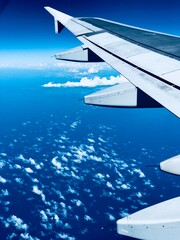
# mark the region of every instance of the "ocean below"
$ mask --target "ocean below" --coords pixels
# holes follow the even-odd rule
[[[82,98],[86,95],[96,91],[103,87],[42,87],[49,82],[60,83],[77,80],[65,75],[52,74],[46,69],[35,70],[31,69],[1,69],[0,76],[0,239],[34,239],[101,240],[129,239],[117,235],[115,222],[120,218],[151,205],[179,196],[180,190],[179,177],[160,172],[158,168],[151,168],[146,166],[156,164],[179,153],[180,147],[180,120],[164,108],[154,109],[119,109],[88,106],[84,104]]]

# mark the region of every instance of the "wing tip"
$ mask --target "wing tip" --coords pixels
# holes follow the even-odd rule
[[[44,9],[48,11],[54,18],[63,24],[70,20],[72,17],[73,19],[73,17],[69,15],[55,9],[48,6],[45,6]]]
[[[49,13],[52,9],[52,8],[48,6],[44,6],[44,9],[48,11]]]

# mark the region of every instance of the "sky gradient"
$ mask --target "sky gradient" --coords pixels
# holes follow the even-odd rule
[[[135,1],[129,0],[123,0],[119,1],[113,0],[109,1],[97,0],[94,4],[92,1],[72,0],[39,0],[23,1],[25,0],[7,1],[2,1],[0,4],[0,19],[1,39],[0,52],[1,50],[0,65],[3,62],[20,62],[27,61],[31,62],[34,57],[36,61],[47,59],[49,62],[49,57],[59,51],[73,47],[78,45],[79,43],[72,34],[65,29],[61,35],[61,36],[54,33],[54,25],[52,16],[44,9],[44,6],[50,6],[75,17],[85,16],[92,17],[100,17],[136,26],[172,34],[179,35],[180,31],[179,27],[180,19],[179,8],[180,10],[180,2],[175,0],[171,1],[161,1],[149,0],[145,1],[139,0]]]

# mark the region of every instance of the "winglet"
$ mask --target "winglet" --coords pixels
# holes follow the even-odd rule
[[[44,8],[54,17],[55,31],[56,33],[60,33],[64,27],[64,25],[65,27],[67,23],[72,17],[72,16],[65,14],[52,8],[47,6],[47,7]]]
[[[48,7],[44,7],[54,18],[57,22],[58,21],[65,26],[68,21],[72,18],[74,17],[71,16],[56,10],[52,8],[47,6]]]

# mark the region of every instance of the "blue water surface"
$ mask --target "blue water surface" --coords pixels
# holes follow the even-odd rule
[[[179,136],[180,128],[179,119],[165,109],[119,109],[88,106],[83,103],[82,97],[95,91],[100,88],[45,88],[41,86],[51,81],[61,83],[76,80],[65,74],[63,76],[53,75],[48,70],[16,69],[2,69],[0,75],[0,214],[0,239],[44,239],[93,240],[100,239],[104,240],[127,239],[116,234],[115,221],[120,218],[156,203],[179,196],[180,186],[178,177],[160,172],[158,168],[150,168],[146,165],[156,164],[165,159],[179,154]],[[107,226],[102,230],[102,226]]]

